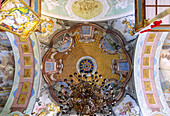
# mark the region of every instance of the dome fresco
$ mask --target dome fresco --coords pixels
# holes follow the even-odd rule
[[[124,93],[125,86],[130,78],[131,72],[131,59],[125,49],[123,44],[122,37],[118,35],[114,32],[108,32],[104,29],[95,24],[80,24],[76,25],[68,30],[61,31],[61,32],[56,34],[52,39],[50,43],[51,43],[50,49],[46,53],[43,59],[43,68],[42,70],[43,76],[50,87],[56,85],[56,83],[60,82],[62,78],[69,79],[69,75],[73,72],[75,72],[83,75],[87,73],[87,76],[94,75],[97,70],[102,75],[102,79],[108,79],[108,83],[114,83],[117,88],[114,92],[115,94],[115,99],[118,101]],[[102,47],[103,45],[102,38],[105,38],[108,44],[112,47],[113,51],[111,51],[106,47]],[[54,89],[49,87],[51,96],[53,97],[55,101],[59,102],[56,95],[52,90]],[[73,42],[69,45],[65,46],[65,45],[71,38]],[[68,49],[62,51],[59,49],[64,47]],[[101,85],[102,81],[99,81],[97,85]],[[107,33],[104,36],[103,33]],[[87,38],[89,41],[86,42]],[[106,90],[109,91],[111,90]],[[73,94],[69,95],[70,96]]]
[[[1,0],[0,21],[0,116],[92,116],[168,116],[170,112],[170,92],[169,80],[170,74],[170,22],[169,18],[170,4],[168,0],[99,0],[5,0]]]

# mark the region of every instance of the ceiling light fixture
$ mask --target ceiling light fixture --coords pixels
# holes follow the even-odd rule
[[[80,75],[79,75],[76,73],[73,74],[75,75],[69,75],[70,81],[68,79],[64,79],[64,81],[70,88],[71,92],[69,93],[66,91],[59,91],[57,96],[60,104],[60,109],[62,114],[70,114],[71,111],[74,110],[77,112],[77,115],[96,115],[96,113],[101,113],[107,115],[111,115],[112,113],[112,107],[115,105],[116,101],[114,98],[115,96],[114,92],[112,91],[113,89],[110,84],[107,84],[108,79],[103,79],[103,81],[101,82],[102,76],[101,74],[98,74],[97,70],[93,76],[92,72],[86,73],[85,75],[81,70]],[[59,87],[64,88],[64,86],[62,83]],[[101,83],[101,84],[99,84],[99,80]],[[90,73],[90,76],[86,76],[89,75],[89,73]],[[76,80],[74,79],[72,78],[76,78]]]

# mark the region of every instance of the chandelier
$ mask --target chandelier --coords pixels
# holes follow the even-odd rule
[[[60,104],[60,108],[62,115],[65,114],[70,114],[72,110],[76,111],[77,113],[77,115],[96,115],[96,113],[104,114],[107,115],[111,115],[112,113],[112,108],[115,104],[116,103],[115,96],[113,89],[110,84],[107,84],[108,80],[106,79],[102,79],[102,75],[100,74],[98,74],[97,70],[93,75],[91,70],[89,73],[83,73],[83,71],[80,71],[80,74],[74,73],[74,75],[70,75],[69,78],[71,79],[64,79],[64,81],[69,87],[71,91],[70,93],[66,91],[59,91],[57,96]],[[64,86],[62,83],[59,87],[64,88]],[[88,76],[89,74],[90,72],[90,76]],[[98,83],[101,82],[101,84]],[[72,79],[75,78],[77,79]]]

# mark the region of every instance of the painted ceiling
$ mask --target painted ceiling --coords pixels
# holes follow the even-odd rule
[[[111,19],[118,18],[129,15],[134,13],[134,1],[132,0],[43,0],[42,3],[41,7],[42,9],[42,14],[48,16],[61,19],[76,21],[100,21],[107,20]]]
[[[143,33],[135,31],[135,24],[142,25],[136,21],[135,8],[135,1],[141,2],[140,0],[23,0],[32,8],[31,12],[25,14],[29,17],[31,22],[33,18],[42,16],[36,20],[41,20],[40,25],[36,30],[31,30],[26,39],[25,37],[9,32],[0,30],[0,116],[63,116],[67,115],[72,116],[76,116],[75,110],[68,114],[64,114],[61,110],[59,96],[60,92],[64,90],[65,95],[71,95],[71,87],[64,79],[71,81],[69,77],[70,74],[78,74],[89,72],[94,76],[96,71],[101,74],[103,79],[107,80],[107,89],[103,89],[103,95],[108,91],[114,93],[113,99],[116,101],[113,107],[108,105],[112,110],[112,114],[108,116],[168,116],[170,112],[170,35],[169,31],[170,27],[166,25],[159,26]],[[13,27],[19,25],[6,16],[7,22],[2,14],[0,20],[0,25],[5,24],[16,31]],[[19,8],[11,11],[17,14],[23,10]],[[142,31],[150,29],[153,23],[142,29]],[[20,26],[23,27],[28,24],[23,21]],[[10,2],[13,3],[21,4],[15,0]],[[101,112],[96,112],[96,116],[100,116]],[[147,5],[153,3],[146,0]],[[102,80],[97,83],[102,86]],[[79,83],[76,79],[73,79],[75,83]],[[168,0],[163,3],[169,4]],[[33,11],[34,16],[30,17]],[[165,16],[168,20],[169,15]],[[17,18],[21,19],[19,14]],[[41,5],[37,4],[41,1]],[[170,12],[167,8],[166,12]],[[110,85],[113,89],[109,89]],[[20,33],[24,35],[21,31]]]

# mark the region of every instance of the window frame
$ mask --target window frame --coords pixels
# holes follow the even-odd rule
[[[170,7],[170,5],[158,5],[158,0],[155,0],[155,5],[146,5],[146,0],[144,0],[144,19],[146,19],[146,8],[149,7],[155,7],[155,17],[158,13],[158,8],[161,7]],[[162,24],[158,27],[161,27],[170,26],[170,24]],[[169,13],[169,15],[170,15],[170,14]]]

